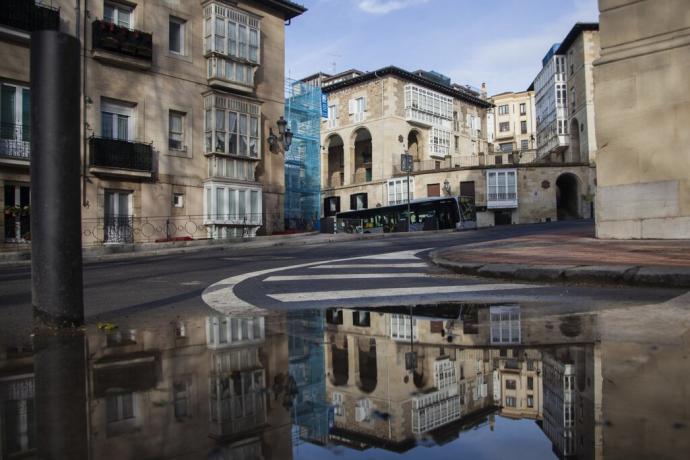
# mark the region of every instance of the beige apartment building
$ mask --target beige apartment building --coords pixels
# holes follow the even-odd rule
[[[600,0],[601,42],[601,58],[595,62],[596,124],[599,149],[597,156],[597,179],[598,183],[596,227],[598,238],[653,238],[686,239],[690,237],[690,152],[688,148],[690,119],[690,51],[688,2],[683,0],[668,0],[628,2]]]
[[[0,29],[0,66],[2,129],[0,140],[0,204],[5,211],[0,219],[5,243],[29,242],[29,171],[31,163],[30,128],[29,31],[48,28],[79,35],[83,45],[83,68],[85,84],[83,90],[82,211],[84,244],[127,243],[183,238],[251,236],[283,229],[284,164],[281,146],[270,148],[266,139],[284,113],[284,28],[287,21],[304,12],[304,8],[287,0],[195,1],[140,0],[132,1],[89,0],[82,3],[79,18],[73,1],[59,0],[51,8],[17,0],[3,1]]]
[[[536,142],[536,128],[535,95],[533,89],[521,92],[506,92],[492,96],[491,100],[495,107],[488,114],[488,125],[489,129],[488,142],[493,144],[494,152],[509,153],[515,153],[520,156],[535,156]]]

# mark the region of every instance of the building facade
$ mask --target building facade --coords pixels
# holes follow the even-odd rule
[[[536,130],[535,97],[534,91],[529,90],[521,92],[508,92],[495,95],[490,98],[495,107],[492,111],[493,129],[489,131],[488,141],[493,143],[494,152],[514,152],[527,155],[533,155],[536,148]]]
[[[597,236],[601,238],[688,238],[690,234],[690,159],[687,127],[690,123],[690,82],[687,77],[690,67],[690,19],[687,2],[680,0],[625,2],[599,0],[601,27],[601,57],[595,64],[596,98],[596,124],[599,147],[597,162]]]
[[[483,93],[450,82],[448,78],[433,72],[408,72],[393,66],[372,72],[349,71],[332,77],[317,74],[309,78],[319,80],[328,99],[328,117],[321,125],[322,158],[321,167],[323,217],[332,217],[338,212],[405,203],[407,199],[407,175],[400,169],[401,154],[408,151],[414,159],[409,187],[411,199],[444,196],[464,196],[475,204],[477,226],[548,221],[568,217],[590,217],[591,211],[580,195],[592,193],[593,186],[589,166],[579,163],[568,164],[536,161],[534,150],[496,151],[489,137],[499,116],[490,100]],[[522,135],[522,120],[527,122],[526,131],[532,130],[528,95],[512,96],[516,101],[524,99],[526,115],[520,116],[520,102],[515,102],[518,148],[524,140],[531,140],[531,134]],[[564,191],[559,189],[564,177],[576,184]],[[577,208],[568,213],[558,211],[565,206]]]
[[[0,180],[3,186],[0,202],[5,210],[2,222],[5,242],[30,241],[29,215],[30,124],[29,31],[50,28],[78,35],[83,44],[83,90],[82,211],[84,244],[127,243],[181,238],[252,236],[259,232],[270,233],[283,229],[284,168],[282,151],[269,148],[266,139],[268,131],[283,114],[284,48],[284,22],[306,11],[288,0],[177,2],[159,0],[115,1],[87,1],[77,17],[73,1],[57,1],[55,10],[16,0],[3,3],[0,45],[0,79],[2,83],[2,139],[0,143]]]

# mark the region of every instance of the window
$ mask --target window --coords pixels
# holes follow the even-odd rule
[[[521,134],[526,134],[527,132],[527,121],[522,121],[520,122],[521,128]]]
[[[513,150],[513,143],[511,142],[507,143],[503,143],[499,144],[500,150],[502,152],[512,152]]]
[[[513,408],[517,407],[517,400],[516,398],[511,396],[507,396],[505,400],[506,406],[509,407]]]
[[[133,393],[125,393],[127,394],[112,395],[106,396],[106,419],[108,424],[135,419],[135,399]]]
[[[521,140],[521,150],[528,150],[529,148],[529,141],[527,140]]]
[[[204,207],[207,211],[208,219],[220,223],[230,225],[261,225],[262,221],[262,202],[260,198],[260,190],[252,189],[245,187],[235,186],[224,184],[207,184]]]
[[[407,203],[407,178],[401,178],[399,179],[393,179],[388,181],[388,205]],[[414,199],[414,178],[410,178],[409,190],[410,192],[410,200]]]
[[[455,367],[453,362],[448,359],[445,359],[434,362],[435,370],[435,385],[438,390],[443,389],[457,383]]]
[[[527,389],[529,390],[533,390],[534,388],[534,381],[533,377],[527,377]]]
[[[31,129],[30,116],[30,90],[27,88],[3,83],[1,86],[0,107],[0,155],[6,155],[12,157],[17,157],[28,159],[30,154]]]
[[[207,345],[212,348],[221,347],[230,344],[239,344],[247,342],[260,341],[265,338],[264,325],[264,318],[259,316],[254,317],[241,318],[233,317],[208,317],[206,321],[207,335]]]
[[[417,326],[416,319],[411,319],[409,315],[395,314],[391,314],[390,333],[391,338],[395,340],[408,341],[413,337],[413,341],[417,339]]]
[[[116,3],[106,2],[104,5],[104,20],[122,27],[133,29],[132,11],[131,7]]]
[[[506,389],[511,390],[516,390],[517,386],[516,384],[516,380],[511,379],[507,379],[505,385]]]
[[[213,52],[222,54],[229,57],[248,61],[253,64],[260,64],[260,20],[256,17],[222,4],[214,3],[204,8],[204,53]]]
[[[136,338],[136,331],[131,329],[125,329],[123,330],[117,330],[107,333],[106,338],[106,343],[108,347],[124,346],[128,345],[132,345],[137,343]]]
[[[575,88],[574,85],[571,89],[570,106],[572,107],[572,111],[574,112],[576,108],[576,97]]]
[[[533,395],[528,395],[527,398],[527,407],[529,408],[533,408],[534,406],[534,399]]]
[[[350,209],[353,210],[367,209],[368,203],[368,197],[367,193],[357,193],[359,194],[354,194],[350,196]]]
[[[454,136],[454,149],[456,153],[459,153],[459,136]]]
[[[349,102],[349,113],[352,117],[354,122],[358,123],[363,121],[365,116],[364,113],[367,110],[366,105],[366,97],[360,97],[355,99],[351,99]]]
[[[190,408],[189,385],[187,382],[175,382],[173,385],[173,395],[174,415],[177,420],[186,418],[190,416]]]
[[[102,101],[101,108],[101,136],[105,138],[129,141],[134,140],[134,108],[132,105],[109,101]]]
[[[405,106],[406,118],[424,122],[439,127],[449,130],[451,129],[451,120],[454,120],[453,115],[453,98],[437,92],[429,90],[423,87],[408,83],[405,87]]]
[[[173,207],[178,208],[183,208],[184,206],[184,194],[182,193],[173,193],[172,203]]]
[[[336,128],[337,126],[338,110],[338,106],[334,104],[328,106],[328,128],[331,129]]]
[[[503,122],[499,123],[499,131],[502,132],[508,132],[510,129],[510,123],[508,122]]]
[[[340,210],[340,197],[328,197],[324,199],[324,216],[326,217],[335,216]]]
[[[169,21],[169,49],[171,53],[182,55],[184,54],[186,21],[182,19],[170,16]]]
[[[259,159],[261,146],[259,134],[260,106],[243,100],[217,94],[210,94],[205,97],[205,153],[221,153]]]
[[[357,310],[352,312],[352,322],[354,326],[361,327],[370,327],[371,319],[370,312],[361,310]]]
[[[562,107],[566,106],[567,98],[567,94],[566,85],[564,84],[557,84],[556,87],[556,98],[557,106]]]
[[[509,114],[509,105],[502,105],[498,107],[498,114],[501,115],[505,115]]]
[[[520,103],[519,108],[520,111],[520,115],[526,115],[526,103]]]
[[[186,338],[187,334],[186,323],[182,321],[177,321],[174,326],[175,336],[177,338]]]
[[[184,144],[184,135],[185,115],[184,113],[171,110],[169,113],[169,149],[174,150],[185,151],[186,147]]]
[[[497,344],[520,343],[520,306],[504,306],[502,307],[491,307],[490,312],[491,344]]]

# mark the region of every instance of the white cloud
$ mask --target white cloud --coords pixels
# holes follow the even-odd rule
[[[365,12],[375,14],[385,14],[419,4],[426,3],[432,0],[358,0],[358,7]]]

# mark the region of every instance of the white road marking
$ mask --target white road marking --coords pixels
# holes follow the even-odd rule
[[[391,253],[381,254],[361,257],[358,259],[371,260],[392,260],[413,259],[417,260],[420,258],[415,255],[425,250],[411,250],[409,251],[403,251]]]
[[[357,273],[341,274],[319,275],[306,275],[284,276],[272,276],[262,280],[265,282],[292,281],[326,280],[366,279],[395,278],[426,278],[431,276],[421,272],[416,273],[371,273],[367,274]]]
[[[466,293],[539,288],[543,286],[518,284],[485,284],[483,285],[443,286],[375,289],[308,292],[276,294],[269,294],[268,296],[276,300],[283,302],[318,301],[365,298],[389,297],[404,296],[413,296],[431,294]]]
[[[370,256],[347,258],[301,264],[258,271],[235,276],[224,279],[206,288],[202,294],[202,299],[208,306],[222,314],[227,315],[231,314],[244,315],[248,315],[266,314],[266,310],[242,300],[234,294],[234,289],[237,284],[252,278],[277,272],[301,268],[311,267],[321,264],[330,264],[339,262],[363,259]],[[402,258],[406,257],[413,251],[400,251],[393,253],[388,253],[393,258],[397,257]],[[429,248],[414,250],[415,254],[430,250]]]
[[[426,263],[393,263],[389,264],[337,264],[319,265],[311,267],[311,269],[329,269],[346,268],[351,269],[355,268],[359,269],[378,268],[418,268],[429,267]]]

